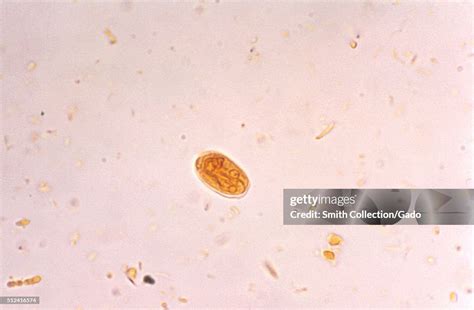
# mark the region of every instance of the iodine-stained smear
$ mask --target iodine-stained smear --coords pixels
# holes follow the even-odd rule
[[[168,309],[227,308],[422,307],[472,307],[472,228],[468,226],[282,226],[282,188],[472,188],[472,63],[473,57],[472,4],[456,2],[399,1],[275,2],[200,1],[180,3],[162,2],[79,2],[1,2],[1,133],[0,296],[40,296],[42,303],[34,308],[94,309],[143,307]],[[244,171],[252,187],[239,199],[230,199],[207,188],[196,175],[195,160],[204,150],[217,150]]]

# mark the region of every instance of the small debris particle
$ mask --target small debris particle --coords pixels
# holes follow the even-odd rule
[[[158,225],[155,223],[151,223],[149,226],[149,231],[152,232],[156,232],[158,229]]]
[[[31,134],[30,138],[33,143],[37,142],[40,137],[40,134],[38,132],[34,131]]]
[[[206,274],[207,278],[211,279],[215,279],[215,275],[211,274],[207,274],[207,276]]]
[[[436,64],[440,63],[439,62],[437,59],[437,58],[432,57],[434,58],[430,58],[431,63]]]
[[[316,137],[317,140],[321,139],[332,131],[335,126],[335,122],[331,122],[330,124],[326,125],[326,126],[321,133],[317,136]]]
[[[126,269],[125,273],[128,279],[134,284],[135,284],[135,280],[137,276],[137,269],[134,267],[130,267]]]
[[[435,235],[439,235],[440,234],[440,230],[439,226],[435,226],[433,229],[433,231]]]
[[[155,280],[149,275],[145,275],[143,279],[143,282],[148,284],[153,285],[155,284]]]
[[[74,118],[78,110],[78,108],[76,106],[72,106],[68,108],[67,113],[67,117],[69,121],[72,121]]]
[[[45,115],[45,112],[43,111],[41,111],[40,115],[43,116]]]
[[[48,183],[44,181],[42,181],[41,183],[40,181],[39,188],[38,186],[40,192],[46,193],[51,191],[51,189]]]
[[[428,76],[432,75],[432,71],[429,69],[424,67],[420,67],[416,69],[416,73],[424,76]]]
[[[457,69],[458,72],[461,72],[465,69],[461,66],[458,66]]]
[[[294,293],[298,294],[303,293],[308,291],[309,290],[305,287],[300,287],[302,288],[296,288],[294,289]]]
[[[458,298],[457,293],[453,291],[454,292],[450,292],[449,297],[450,301],[454,303],[457,302]]]
[[[322,254],[325,259],[329,261],[335,261],[336,256],[333,250],[327,249],[328,250],[323,250]]]
[[[222,246],[223,246],[229,242],[230,238],[230,237],[229,233],[222,233],[218,235],[217,235],[214,240],[217,245]]]
[[[263,133],[259,133],[257,134],[256,135],[256,139],[258,144],[262,144],[266,142],[267,140],[267,135]]]
[[[358,44],[355,40],[351,40],[350,43],[350,47],[353,49],[357,48]]]
[[[394,97],[390,95],[389,98],[389,103],[392,107],[394,104]]]
[[[95,260],[97,257],[97,252],[90,252],[87,257],[88,260],[91,261],[95,261]]]
[[[256,287],[255,283],[249,283],[248,285],[248,289],[246,289],[250,292],[255,292],[255,287]]]
[[[264,266],[267,271],[274,279],[278,279],[279,277],[279,276],[276,270],[272,264],[268,261],[264,261]]]
[[[366,180],[363,178],[359,178],[356,183],[357,186],[360,187],[364,186],[366,184]]]
[[[261,55],[260,52],[258,52],[255,46],[254,46],[250,48],[249,53],[247,57],[247,59],[249,62],[256,61],[260,58]]]
[[[241,128],[245,128],[246,124],[245,123],[241,123]]]
[[[57,208],[58,207],[58,203],[53,199],[49,199],[51,200],[49,201],[52,207]]]
[[[283,252],[285,249],[283,246],[279,245],[278,244],[275,248],[275,251],[278,252]]]
[[[112,32],[109,28],[106,28],[104,31],[104,33],[106,36],[110,44],[112,45],[117,43],[117,38]]]
[[[47,240],[44,239],[39,242],[39,247],[41,248],[45,248],[47,245]]]
[[[18,221],[15,223],[16,225],[21,227],[24,228],[29,225],[31,221],[30,220],[26,218],[22,218],[22,219]]]
[[[427,261],[429,264],[433,264],[435,261],[434,257],[430,256],[427,258]]]
[[[77,245],[77,244],[80,239],[80,234],[77,232],[75,232],[71,235],[70,240],[70,244],[73,246]]]
[[[186,297],[180,296],[179,298],[178,296],[178,301],[181,303],[188,303],[188,299]]]
[[[113,288],[112,291],[112,295],[115,296],[120,296],[121,294],[120,290],[117,288]]]
[[[456,247],[456,251],[460,252],[462,248],[460,245],[457,245]]]
[[[169,309],[167,303],[166,302],[162,302],[161,304],[161,308],[164,310],[168,310]]]
[[[69,203],[70,203],[70,206],[74,208],[80,207],[79,206],[79,200],[76,198],[72,198]]]
[[[181,135],[181,140],[186,140],[186,135],[184,134]]]
[[[336,246],[340,245],[343,241],[342,237],[336,234],[332,233],[328,235],[327,240],[327,241],[330,246]]]
[[[382,160],[377,160],[376,163],[377,168],[383,168],[384,166],[384,161]]]
[[[283,38],[289,38],[290,34],[290,32],[286,30],[281,33],[281,34]]]
[[[112,279],[113,277],[113,273],[111,272],[107,272],[106,276],[108,279]]]
[[[9,143],[9,138],[8,136],[4,136],[4,144],[7,151],[8,151],[14,146]]]
[[[227,218],[230,220],[236,217],[240,214],[240,210],[239,208],[235,206],[231,206],[230,209],[229,214],[228,212]]]
[[[199,5],[194,8],[194,12],[198,15],[202,15],[204,12],[204,7],[201,5]]]
[[[27,66],[27,70],[30,71],[30,72],[35,70],[37,66],[37,65],[34,61],[30,61]]]

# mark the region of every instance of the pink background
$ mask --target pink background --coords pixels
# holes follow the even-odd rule
[[[440,235],[434,235],[432,226],[359,227],[355,226],[282,226],[282,189],[331,187],[458,188],[473,187],[472,92],[472,4],[416,2],[300,2],[296,3],[194,2],[175,4],[160,2],[50,2],[34,3],[3,1],[1,24],[1,116],[2,144],[0,295],[40,296],[42,308],[158,307],[164,301],[171,307],[386,307],[473,306],[472,290],[472,226],[440,227]],[[210,148],[223,151],[248,172],[252,187],[243,199],[233,200],[216,195],[198,181],[192,169],[195,155]],[[319,256],[329,232],[339,233],[345,240],[334,266]],[[44,278],[37,286],[7,289],[8,277],[22,278],[39,274]],[[123,265],[136,266],[140,260],[144,266],[136,287],[123,275]],[[266,259],[278,270],[279,278],[274,280],[261,266]],[[314,138],[332,120],[336,127],[320,141]],[[118,42],[111,46],[103,32],[107,27],[116,35]],[[140,282],[144,274],[151,274],[157,282],[153,287]],[[14,225],[23,216],[32,221],[25,229]],[[47,182],[52,189],[46,193],[37,190],[41,182]],[[229,219],[230,206],[238,206],[240,214]],[[458,292],[458,302],[449,302],[450,291]],[[75,246],[69,241],[76,232],[81,237]],[[180,295],[188,299],[187,305],[177,301]],[[356,49],[349,47],[352,39],[358,42]],[[27,70],[30,62],[36,63],[34,70]],[[75,110],[71,121],[67,112]],[[294,292],[305,286],[307,292]]]

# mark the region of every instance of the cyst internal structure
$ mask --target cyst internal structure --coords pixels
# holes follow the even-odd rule
[[[239,198],[245,195],[250,185],[249,179],[243,169],[241,168],[228,157],[220,152],[214,151],[207,151],[198,155],[195,164],[196,173],[200,180],[212,190],[223,196],[231,198]]]

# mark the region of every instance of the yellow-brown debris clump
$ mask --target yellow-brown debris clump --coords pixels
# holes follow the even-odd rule
[[[321,139],[328,134],[333,130],[335,126],[335,122],[332,122],[327,125],[326,126],[318,136],[316,136],[317,141],[318,140]]]
[[[335,263],[336,257],[336,251],[340,250],[339,249],[339,247],[343,242],[343,238],[339,235],[334,233],[330,233],[327,237],[327,242],[329,247],[323,250],[321,250],[321,254],[324,259],[330,262]]]
[[[337,246],[341,244],[342,244],[343,240],[341,236],[337,235],[338,234],[331,233],[330,235],[329,233],[327,240],[329,245],[332,246]]]
[[[450,293],[449,297],[451,302],[457,302],[458,298],[457,293],[455,292],[450,292]]]
[[[137,277],[137,269],[134,267],[127,267],[125,273],[128,279],[134,284]]]
[[[279,277],[278,273],[275,268],[269,261],[265,261],[264,264],[263,264],[268,273],[275,279],[278,279]]]
[[[112,45],[117,43],[117,38],[112,32],[109,28],[106,28],[104,31],[104,33],[108,39],[110,44]]]
[[[26,218],[21,218],[23,219],[19,220],[15,223],[17,225],[15,226],[19,226],[23,228],[24,228],[29,225],[31,221],[30,220]]]
[[[40,282],[41,282],[42,278],[41,276],[37,275],[30,278],[20,279],[13,279],[7,282],[7,287],[11,288],[15,287],[19,287],[25,285],[34,285]]]
[[[329,261],[335,261],[336,257],[336,256],[334,251],[330,249],[327,249],[322,251],[322,254],[325,259]]]

